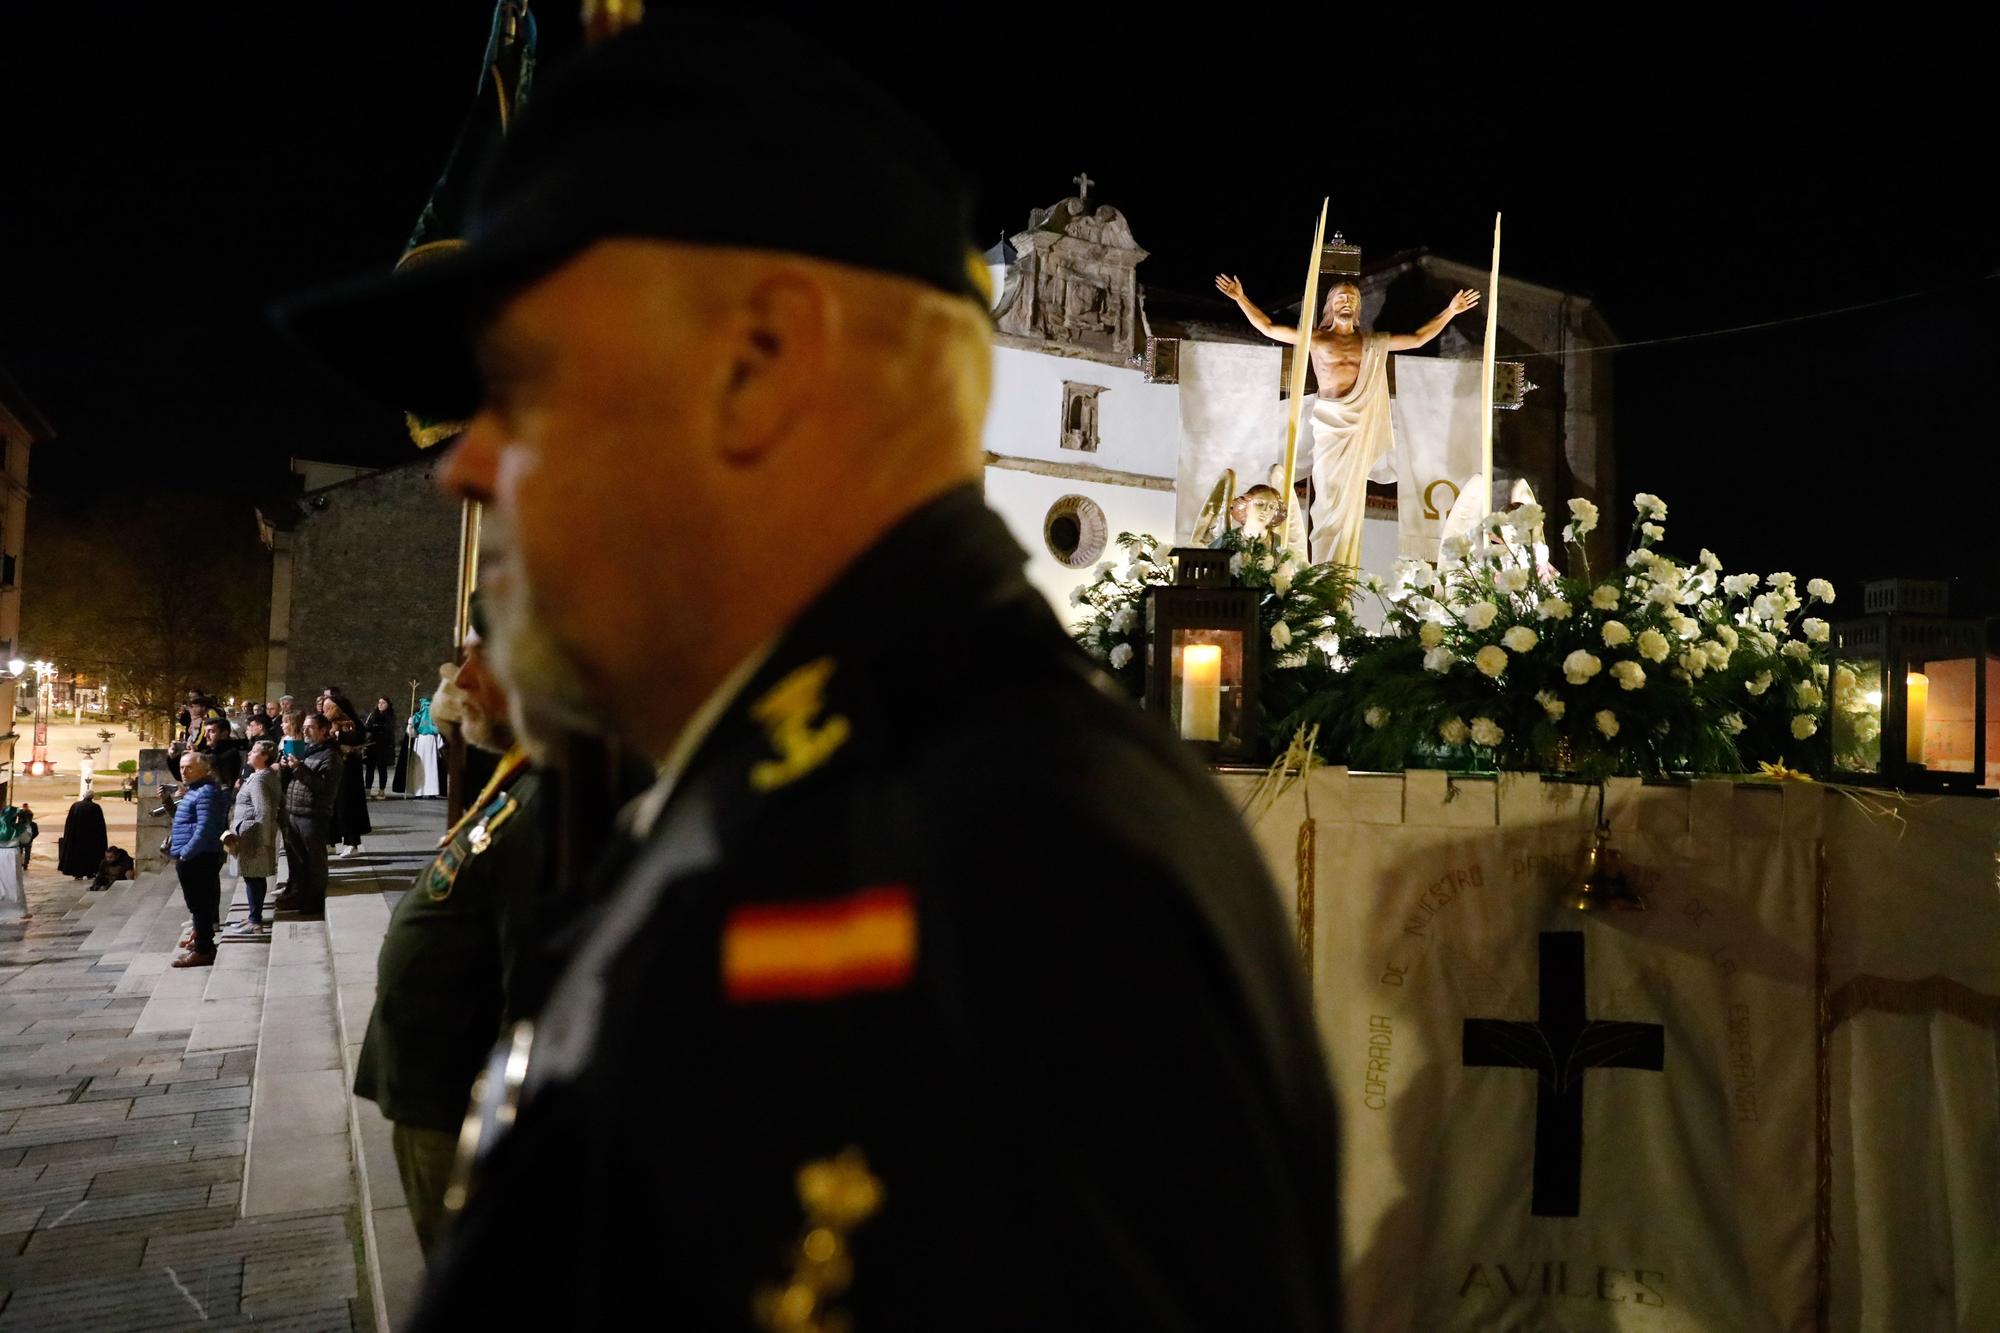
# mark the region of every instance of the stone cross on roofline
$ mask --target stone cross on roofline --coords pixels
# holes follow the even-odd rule
[[[1098,182],[1094,181],[1085,173],[1071,178],[1079,187],[1079,201],[1087,204],[1089,188]]]

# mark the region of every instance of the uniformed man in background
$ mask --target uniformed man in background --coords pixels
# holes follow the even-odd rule
[[[675,1329],[1327,1330],[1338,1324],[1335,1130],[1330,1091],[1288,925],[1258,853],[1214,783],[1162,726],[1109,694],[1021,571],[1025,556],[979,494],[991,357],[990,305],[959,179],[921,125],[807,41],[747,21],[660,13],[538,87],[485,178],[462,252],[292,309],[290,327],[401,408],[470,423],[443,469],[447,489],[485,505],[482,571],[497,669],[541,708],[610,729],[658,762],[659,780],[631,815],[635,852],[532,1025],[517,1028],[491,1070],[485,1156],[412,1328],[621,1327],[648,1320]]]
[[[501,756],[496,773],[440,843],[441,850],[397,906],[378,957],[375,1003],[356,1069],[355,1093],[374,1101],[393,1125],[392,1145],[415,1230],[426,1257],[434,1253],[444,1231],[446,1192],[473,1082],[494,1043],[508,1025],[537,1008],[547,983],[547,945],[557,917],[549,780],[515,741],[506,694],[485,659],[479,601],[476,597],[464,662],[434,696],[436,710],[461,724],[468,744]]]

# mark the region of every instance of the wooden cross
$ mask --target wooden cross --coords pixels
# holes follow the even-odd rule
[[[1086,202],[1090,186],[1096,183],[1086,173],[1072,178],[1079,188],[1079,202]]]

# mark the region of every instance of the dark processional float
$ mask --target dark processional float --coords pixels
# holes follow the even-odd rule
[[[1711,550],[1669,542],[1667,502],[1648,493],[1617,503],[1608,437],[1609,331],[1585,300],[1500,276],[1500,220],[1484,271],[1416,251],[1372,267],[1321,218],[1296,321],[1274,321],[1226,274],[1216,285],[1241,311],[1141,287],[1130,225],[1079,188],[987,253],[999,296],[995,402],[987,429],[987,496],[1030,552],[1030,574],[1112,676],[1208,758],[1244,809],[1293,913],[1340,1105],[1349,1326],[1372,1329],[1908,1329],[2000,1327],[2000,807],[1988,693],[2000,680],[1987,622],[1951,618],[1940,584],[1870,583],[1855,615],[1820,578],[1731,571]]]

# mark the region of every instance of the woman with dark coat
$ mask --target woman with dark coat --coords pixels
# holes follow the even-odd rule
[[[59,842],[58,872],[78,879],[88,878],[97,874],[109,845],[104,816],[93,796],[86,796],[73,804],[67,813],[63,834]]]
[[[364,790],[369,795],[386,794],[398,740],[400,735],[390,701],[385,697],[378,697],[374,710],[370,712],[364,724],[368,745],[365,757]]]
[[[366,786],[360,757],[367,747],[367,737],[350,713],[330,697],[321,701],[320,710],[329,724],[330,743],[345,757],[330,824],[329,843],[339,846],[334,856],[344,858],[362,851],[362,837],[373,830],[367,806]]]

